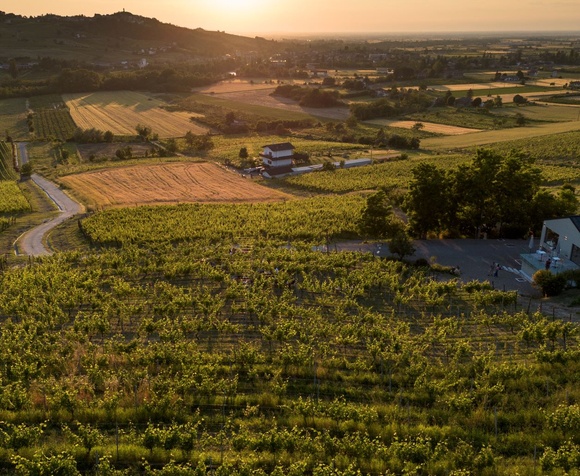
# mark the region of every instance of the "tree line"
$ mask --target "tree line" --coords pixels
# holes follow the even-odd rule
[[[483,149],[477,151],[470,164],[462,165],[453,170],[446,171],[432,164],[420,164],[412,170],[413,177],[403,206],[408,216],[411,233],[420,238],[434,235],[483,237],[486,233],[508,238],[524,236],[528,230],[539,231],[545,219],[574,214],[579,206],[572,185],[565,185],[555,194],[541,187],[542,179],[541,169],[534,167],[533,159],[513,152],[504,156],[491,150]]]

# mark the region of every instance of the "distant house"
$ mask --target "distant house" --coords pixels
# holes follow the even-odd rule
[[[263,145],[263,151],[260,155],[262,158],[263,164],[269,169],[279,169],[291,167],[295,148],[291,143],[287,142],[283,143]]]
[[[572,81],[569,83],[569,87],[572,89],[580,89],[580,81]]]

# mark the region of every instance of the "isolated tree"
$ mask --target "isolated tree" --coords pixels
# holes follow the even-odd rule
[[[247,159],[249,156],[248,152],[247,147],[242,147],[239,152],[239,158],[242,159]]]
[[[195,133],[194,135],[191,130],[187,132],[184,137],[186,142],[189,147],[193,147],[196,139]]]
[[[137,133],[141,138],[143,141],[147,141],[150,136],[151,136],[152,132],[152,131],[151,127],[139,124],[138,123],[135,129]]]
[[[33,170],[31,162],[25,162],[20,168],[20,175],[23,177],[28,177],[32,174]]]
[[[104,141],[108,143],[109,143],[113,142],[114,138],[114,134],[109,130],[108,130],[104,133],[103,137]]]
[[[513,102],[517,105],[521,105],[527,103],[528,99],[524,97],[519,94],[516,94],[513,98]]]
[[[413,244],[412,240],[408,234],[404,229],[400,229],[400,230],[396,232],[389,242],[388,246],[390,252],[397,255],[401,261],[405,256],[412,256],[416,250]]]
[[[494,106],[497,108],[503,107],[503,101],[501,96],[497,95],[495,99],[494,97]]]
[[[416,131],[420,131],[420,130],[424,129],[424,124],[420,122],[417,122],[413,124],[412,129]]]

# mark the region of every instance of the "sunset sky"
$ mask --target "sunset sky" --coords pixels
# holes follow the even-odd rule
[[[209,30],[224,30],[230,33],[265,35],[278,31],[291,33],[310,32],[380,32],[512,31],[580,31],[580,4],[578,0],[488,0],[475,2],[462,0],[285,0],[126,0],[59,0],[48,3],[44,0],[2,0],[0,7],[2,11],[30,16],[52,13],[60,15],[79,15],[110,14],[124,9],[134,14],[156,18],[161,21],[190,28],[200,27]]]

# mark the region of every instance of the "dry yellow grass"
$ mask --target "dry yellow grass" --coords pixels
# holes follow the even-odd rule
[[[208,130],[189,121],[195,114],[187,112],[170,112],[162,108],[166,103],[145,94],[129,91],[119,91],[117,92],[101,92],[78,94],[64,94],[63,99],[66,103],[77,126],[83,129],[95,128],[104,131],[108,130],[118,135],[136,135],[135,127],[139,124],[149,126],[160,138],[181,137],[190,130],[195,134],[203,134]]]
[[[471,133],[480,131],[480,129],[467,128],[449,125],[433,123],[431,122],[415,121],[411,121],[378,119],[379,120],[374,120],[366,121],[367,123],[391,127],[395,127],[407,129],[411,129],[417,122],[423,123],[423,130],[429,132],[447,135],[458,135]]]
[[[291,196],[262,186],[250,178],[246,178],[212,163],[170,163],[117,168],[66,176],[61,179],[64,184],[71,189],[72,193],[85,203],[98,208],[147,204],[166,204],[192,202],[255,202],[282,201],[292,198]]]
[[[459,84],[441,85],[429,86],[429,89],[432,89],[436,91],[462,91],[471,89],[474,90],[480,90],[502,88],[524,87],[523,85],[516,83],[509,83],[500,81],[500,82],[473,83],[469,84]]]

